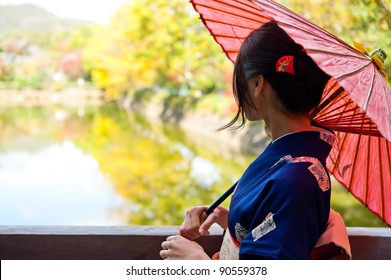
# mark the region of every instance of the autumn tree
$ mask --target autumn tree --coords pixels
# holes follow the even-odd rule
[[[201,22],[190,4],[185,0],[133,0],[131,3],[121,8],[107,26],[96,29],[83,54],[85,71],[91,74],[93,82],[99,87],[106,89],[109,96],[115,97],[144,88],[165,88],[173,92],[200,90],[200,92],[216,92],[230,86],[226,79],[227,73],[231,74],[232,66]],[[391,42],[390,29],[391,25],[390,0],[311,0],[307,1],[297,0],[280,0],[279,2],[332,33],[352,45],[354,41],[362,43],[371,51],[377,48],[382,48],[386,51],[391,52]],[[391,76],[391,64],[386,61],[386,72]]]
[[[140,88],[153,87],[165,88],[175,92],[185,89],[197,89],[203,92],[217,91],[225,88],[223,77],[227,68],[232,66],[213,39],[205,29],[192,7],[187,1],[179,0],[166,1],[162,0],[149,0],[135,1],[121,8],[106,28],[101,28],[89,43],[84,56],[87,60],[86,67],[91,73],[93,81],[100,87],[105,88],[110,95],[117,97],[129,91],[134,91]]]

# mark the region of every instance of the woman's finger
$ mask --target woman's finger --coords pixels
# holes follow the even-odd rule
[[[184,221],[182,225],[179,230],[180,235],[190,240],[192,240],[200,236],[199,230],[200,224],[200,219],[198,213],[203,211],[202,207],[194,207],[187,211],[186,212],[186,216]]]
[[[163,243],[162,241],[161,247],[165,250],[169,249],[170,247],[169,246],[170,242],[168,241],[164,241]]]
[[[165,242],[169,242],[168,243],[176,238],[176,235],[171,235],[173,236],[169,236],[165,239],[168,240]]]
[[[166,259],[168,258],[168,250],[161,250],[159,254],[161,258]]]

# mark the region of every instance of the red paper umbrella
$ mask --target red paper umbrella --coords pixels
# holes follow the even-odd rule
[[[391,92],[385,81],[382,62],[378,58],[385,55],[384,51],[369,55],[363,47],[359,46],[360,52],[333,35],[310,22],[281,5],[271,0],[190,0],[205,25],[231,61],[235,62],[236,56],[243,41],[250,32],[273,19],[299,44],[303,46],[320,68],[332,77],[325,90],[320,105],[311,113],[314,121],[335,131],[337,136],[337,144],[333,149],[327,161],[327,167],[337,180],[343,184],[353,195],[390,226],[391,223]]]

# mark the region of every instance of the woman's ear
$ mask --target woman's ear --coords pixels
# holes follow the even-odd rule
[[[259,75],[258,74],[257,79],[255,82],[255,92],[254,94],[256,98],[259,98],[261,95],[263,91],[264,87],[264,83],[265,81],[263,75]]]

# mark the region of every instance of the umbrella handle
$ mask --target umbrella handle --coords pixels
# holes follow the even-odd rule
[[[213,211],[229,196],[233,193],[238,183],[238,181],[237,181],[226,191],[214,202],[201,214],[200,219],[201,225]]]
[[[208,216],[208,213],[207,215],[205,211],[201,214],[200,219],[200,225],[204,223]]]

